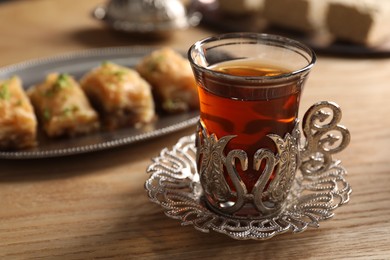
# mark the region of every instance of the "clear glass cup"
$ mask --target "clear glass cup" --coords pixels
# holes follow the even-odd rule
[[[199,129],[197,133],[197,164],[201,182],[208,204],[214,209],[226,214],[245,215],[249,214],[263,216],[272,214],[282,209],[284,202],[291,187],[292,180],[299,163],[299,156],[297,134],[297,119],[300,100],[305,81],[316,60],[315,53],[302,43],[281,36],[253,33],[232,33],[210,37],[196,42],[189,50],[188,55],[198,86],[200,109]],[[286,138],[294,139],[296,143],[287,145]],[[278,143],[278,138],[284,139],[285,144]],[[282,161],[287,158],[287,164]],[[295,151],[286,151],[287,148]]]

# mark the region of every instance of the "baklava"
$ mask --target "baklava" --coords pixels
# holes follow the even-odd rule
[[[197,86],[188,60],[175,51],[169,48],[164,48],[155,51],[145,57],[138,63],[136,68],[140,75],[148,81],[152,86],[153,93],[160,108],[169,113],[183,112],[199,108],[198,96],[197,91]]]
[[[91,133],[99,129],[99,120],[97,112],[92,108],[87,98],[79,85],[72,76],[65,74],[52,73],[47,76],[44,82],[34,86],[28,90],[28,94],[35,109],[35,111],[45,133],[50,137],[73,136]]]
[[[23,149],[34,147],[37,143],[37,120],[32,106],[22,86],[22,83],[19,77],[14,76],[9,79],[3,80],[0,81],[0,149],[4,150]]]
[[[93,105],[100,114],[105,128],[111,130],[126,126],[132,126],[139,127],[154,120],[156,116],[155,113],[154,102],[150,84],[139,75],[135,70],[110,62],[103,62],[100,66],[89,72],[81,79],[80,84]]]

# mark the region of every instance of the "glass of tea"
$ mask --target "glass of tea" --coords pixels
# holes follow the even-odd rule
[[[297,125],[298,110],[303,87],[308,75],[316,60],[315,53],[302,43],[281,36],[253,33],[232,33],[211,37],[198,41],[189,49],[188,56],[197,83],[200,103],[200,118],[197,134],[197,167],[207,203],[212,209],[225,214],[264,217],[281,211],[292,184],[299,162],[299,131]]]

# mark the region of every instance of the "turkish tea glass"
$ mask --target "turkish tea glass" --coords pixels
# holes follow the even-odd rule
[[[200,106],[200,117],[197,133],[197,165],[205,200],[211,209],[220,213],[239,217],[244,216],[267,217],[282,210],[294,179],[300,161],[299,150],[298,110],[302,92],[306,79],[316,60],[315,53],[302,43],[281,36],[253,33],[231,33],[210,37],[197,42],[188,50],[188,56],[198,87]]]

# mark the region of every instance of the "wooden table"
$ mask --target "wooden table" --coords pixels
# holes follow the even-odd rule
[[[106,151],[53,159],[25,160],[0,160],[0,259],[48,258],[78,259],[99,258],[196,259],[200,258],[243,259],[390,259],[390,101],[390,59],[380,59],[324,57],[320,56],[305,89],[301,108],[302,112],[315,102],[322,100],[336,101],[343,109],[342,123],[348,127],[352,135],[352,141],[349,147],[337,156],[349,172],[347,179],[354,189],[350,203],[338,209],[333,219],[320,223],[320,229],[311,229],[299,234],[287,233],[266,241],[236,241],[215,232],[206,234],[197,231],[191,226],[181,227],[178,221],[167,218],[159,206],[149,202],[143,185],[148,176],[144,170],[163,147],[171,147],[182,136],[191,134],[195,129],[191,128],[161,138]],[[91,9],[103,2],[88,0],[79,1],[73,0],[20,0],[0,3],[0,58],[1,66],[36,58],[77,50],[108,46],[130,46],[134,45],[167,46],[185,50],[195,41],[216,32],[200,28],[177,32],[167,39],[141,39],[113,32],[91,18]]]

